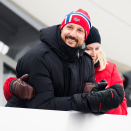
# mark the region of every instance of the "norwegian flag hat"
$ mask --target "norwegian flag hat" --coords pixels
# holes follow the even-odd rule
[[[61,30],[66,24],[71,23],[77,24],[82,26],[84,28],[85,32],[85,40],[86,40],[90,30],[91,26],[91,22],[90,17],[87,12],[81,9],[76,10],[78,11],[74,11],[66,15],[64,19],[61,24],[60,29]]]

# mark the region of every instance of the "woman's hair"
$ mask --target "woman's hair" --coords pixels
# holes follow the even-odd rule
[[[99,60],[100,65],[100,69],[97,71],[101,71],[105,69],[106,68],[107,60],[105,55],[104,52],[103,53],[101,49],[99,52],[99,55],[94,64],[96,64]]]

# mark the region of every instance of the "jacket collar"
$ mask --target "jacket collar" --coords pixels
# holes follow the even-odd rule
[[[98,62],[94,64],[95,70],[96,71],[98,71],[100,68],[100,62],[98,60]]]

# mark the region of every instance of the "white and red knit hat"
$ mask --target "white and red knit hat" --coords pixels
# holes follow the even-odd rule
[[[74,11],[66,15],[64,19],[61,24],[60,29],[61,30],[66,24],[71,23],[79,24],[80,25],[84,28],[85,32],[85,40],[86,40],[90,30],[91,26],[91,22],[90,17],[87,12],[81,9],[76,10],[78,11]]]

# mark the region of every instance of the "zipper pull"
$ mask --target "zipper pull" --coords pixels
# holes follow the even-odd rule
[[[78,59],[79,57],[79,49],[77,53]]]

